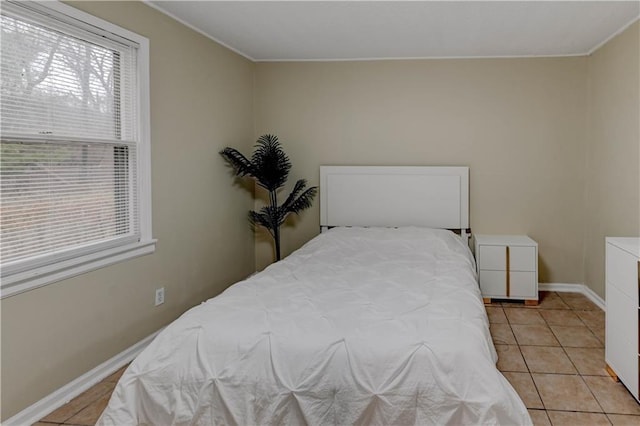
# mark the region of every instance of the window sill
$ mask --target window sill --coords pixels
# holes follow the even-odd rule
[[[155,252],[156,239],[146,241],[139,242],[77,257],[50,265],[35,268],[22,272],[3,277],[0,292],[0,299],[12,296],[62,280],[127,260]]]

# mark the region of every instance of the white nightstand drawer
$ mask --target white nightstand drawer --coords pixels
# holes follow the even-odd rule
[[[536,247],[528,247],[510,246],[510,271],[525,271],[532,272],[536,271],[537,267]]]
[[[512,271],[510,274],[510,296],[516,298],[531,298],[538,299],[536,277],[535,272],[530,272]]]
[[[481,245],[479,248],[478,258],[481,263],[481,268],[487,270],[506,270],[507,258],[507,246]],[[537,259],[535,251],[535,247],[509,246],[509,269],[512,271],[535,271]]]
[[[507,271],[480,270],[479,277],[481,292],[484,297],[507,297],[530,299],[537,299],[537,289],[536,276],[535,272],[527,272],[513,271],[509,272],[509,280],[507,285]],[[507,286],[510,288],[507,296]]]
[[[505,297],[506,293],[506,271],[486,270],[480,270],[479,275],[479,280],[481,291],[483,297]]]
[[[478,262],[483,270],[506,270],[506,246],[501,246],[483,245],[479,247]]]

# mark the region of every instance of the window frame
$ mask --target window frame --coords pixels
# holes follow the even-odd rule
[[[111,38],[137,43],[137,127],[138,135],[136,147],[137,151],[136,160],[137,173],[138,209],[140,233],[140,241],[127,242],[97,250],[93,248],[78,248],[51,257],[51,261],[44,264],[38,263],[37,257],[25,263],[29,269],[22,268],[14,273],[3,274],[0,284],[0,299],[8,297],[62,280],[137,257],[153,253],[157,241],[152,236],[151,164],[150,139],[149,40],[144,37],[104,20],[57,1],[45,2],[18,2],[23,4],[28,3],[30,7],[40,10],[82,30],[87,30]]]

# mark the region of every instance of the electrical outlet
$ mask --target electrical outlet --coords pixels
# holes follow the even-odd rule
[[[162,288],[156,289],[155,294],[155,306],[158,306],[164,303],[164,299],[165,295],[164,292],[164,287]]]

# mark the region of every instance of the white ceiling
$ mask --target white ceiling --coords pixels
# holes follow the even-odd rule
[[[563,56],[589,54],[640,16],[640,1],[399,1],[391,1],[146,1],[151,5],[248,58],[255,61],[328,60],[410,58]]]

